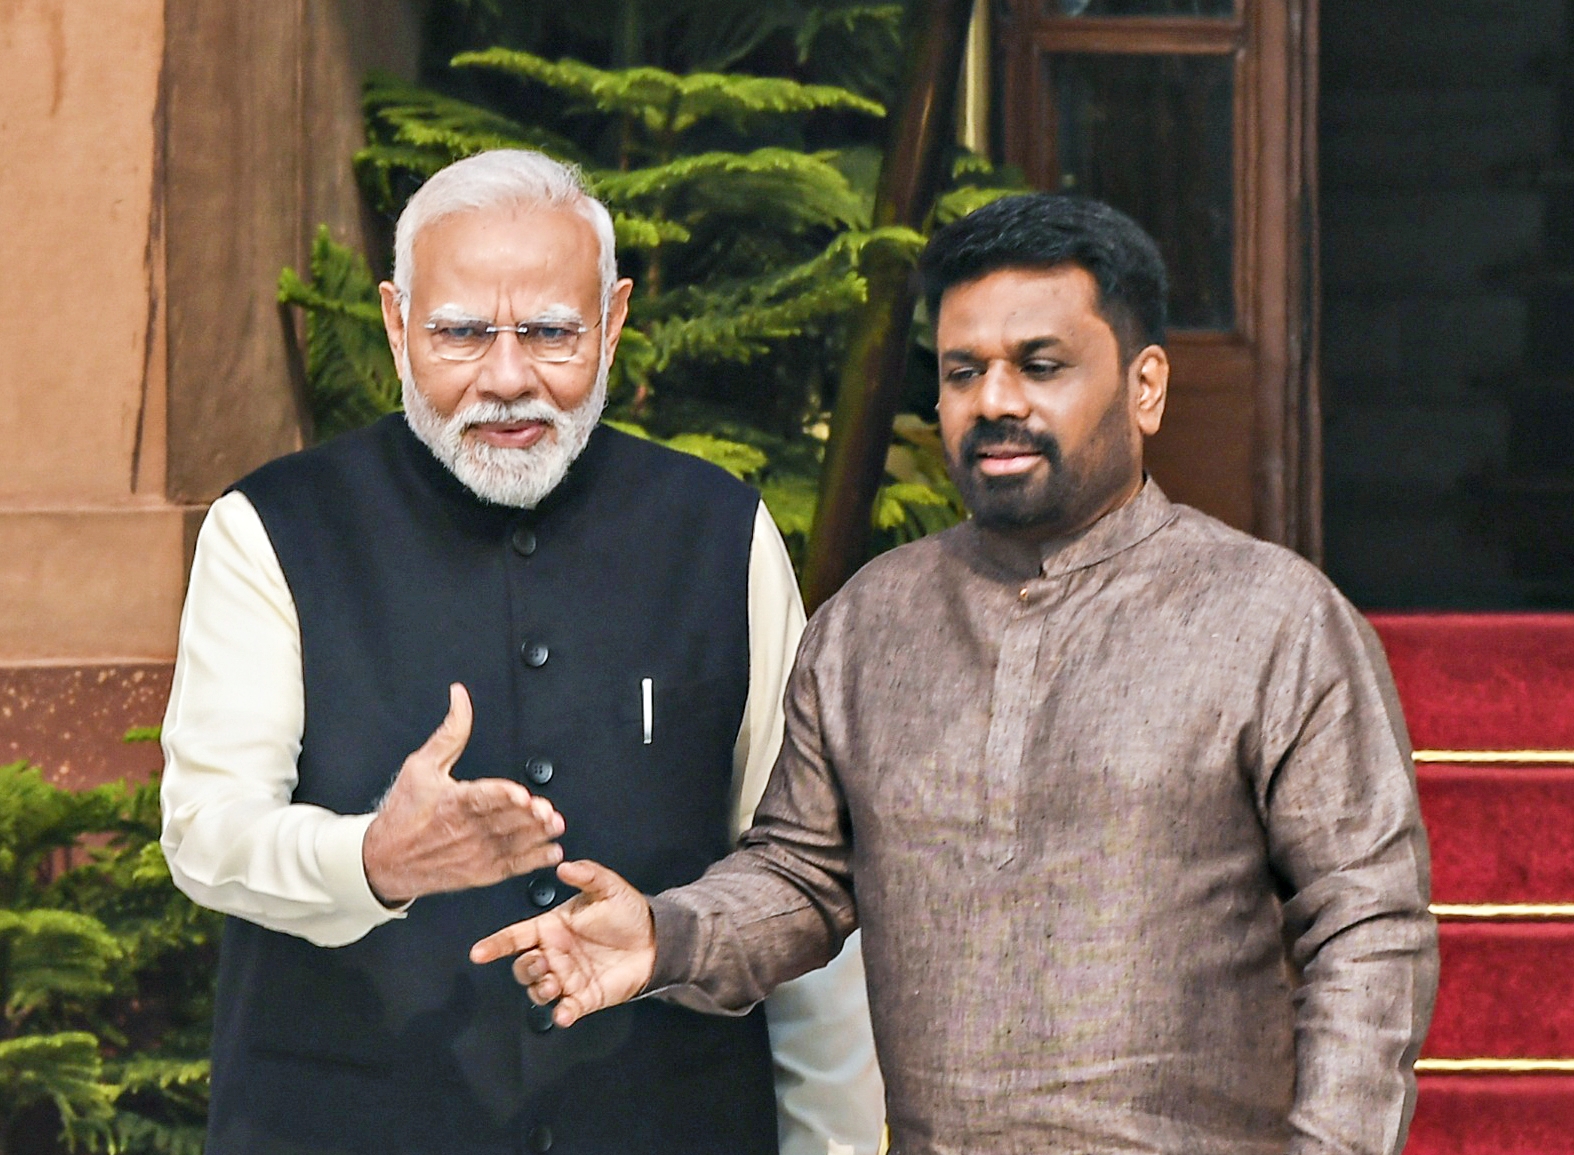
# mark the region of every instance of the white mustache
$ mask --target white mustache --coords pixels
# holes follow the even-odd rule
[[[485,401],[477,402],[457,412],[449,418],[448,425],[462,432],[474,426],[483,424],[517,422],[537,422],[556,427],[562,412],[547,402],[540,400],[518,400],[513,402]]]

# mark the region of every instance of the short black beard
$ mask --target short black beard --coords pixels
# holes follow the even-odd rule
[[[976,523],[984,528],[1006,532],[1030,531],[1034,537],[1054,537],[1081,528],[1125,483],[1130,471],[1130,451],[1122,452],[1126,416],[1122,397],[1117,399],[1101,419],[1090,442],[1076,461],[1067,462],[1057,439],[1051,434],[1033,431],[1018,419],[980,419],[964,434],[956,457],[946,453],[947,471]],[[977,468],[982,446],[1019,448],[1044,455],[1048,468],[1046,476],[989,477]]]

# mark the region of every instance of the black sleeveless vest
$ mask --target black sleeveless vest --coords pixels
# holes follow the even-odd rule
[[[266,465],[236,485],[261,515],[300,615],[306,723],[295,800],[348,814],[368,812],[446,712],[449,682],[463,682],[474,700],[474,733],[455,775],[509,777],[550,798],[566,819],[565,854],[600,860],[649,893],[691,881],[728,850],[733,751],[748,685],[747,572],[757,495],[712,465],[600,427],[561,485],[533,512],[502,508],[477,500],[392,416],[358,432]],[[216,1013],[208,1155],[597,1153],[775,1153],[777,1125],[764,1016],[713,1018],[648,1000],[591,1016],[567,1031],[553,1029],[501,963],[476,968],[465,955],[476,938],[563,901],[567,890],[546,871],[483,889],[419,899],[406,916],[331,950],[233,918],[225,925]]]

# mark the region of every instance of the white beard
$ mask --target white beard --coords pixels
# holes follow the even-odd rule
[[[445,420],[415,382],[407,358],[401,359],[400,372],[405,419],[416,436],[463,485],[485,501],[508,507],[533,509],[562,481],[573,462],[584,449],[604,409],[610,360],[603,353],[591,393],[575,408],[563,411],[544,400],[484,401],[459,409]],[[529,448],[504,448],[464,436],[477,423],[540,421],[553,429]]]

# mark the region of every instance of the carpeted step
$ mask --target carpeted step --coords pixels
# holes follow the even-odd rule
[[[1445,921],[1439,926],[1441,971],[1436,1011],[1421,1054],[1430,1058],[1574,1058],[1574,922],[1459,922]],[[1574,1101],[1569,1102],[1569,1121],[1574,1127]]]
[[[1411,737],[1417,749],[1456,750],[1574,750],[1574,613],[1473,614],[1385,613],[1368,615],[1383,642],[1399,691]]]
[[[1574,766],[1454,766],[1422,764],[1416,767],[1422,810],[1431,845],[1433,902],[1449,904],[1523,903],[1574,903]]]
[[[1478,919],[1482,907],[1538,905],[1565,913],[1574,907],[1574,753],[1574,614],[1478,614],[1390,613],[1370,615],[1388,654],[1416,750],[1442,752],[1418,766],[1418,783],[1433,854],[1433,901],[1442,907],[1440,987],[1432,1027],[1424,1046],[1418,1105],[1405,1155],[1574,1155],[1574,927],[1574,920]],[[1476,1070],[1449,1073],[1426,1065],[1452,1062]]]
[[[1574,1155],[1574,1075],[1554,1074],[1499,1075],[1451,1074],[1418,1076],[1418,1103],[1404,1155]]]

